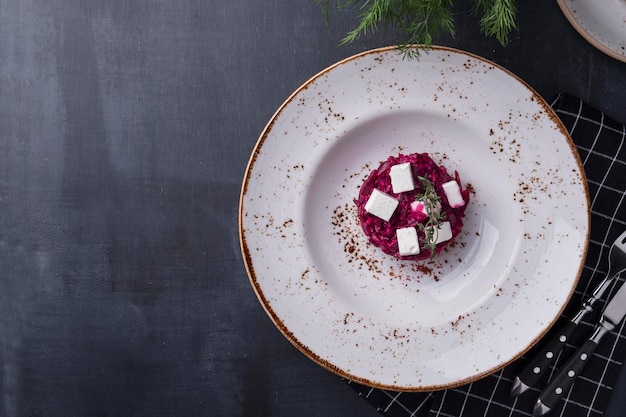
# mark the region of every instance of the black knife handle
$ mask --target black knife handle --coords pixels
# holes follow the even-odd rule
[[[558,355],[563,348],[566,342],[568,342],[577,327],[576,324],[570,321],[558,332],[554,335],[541,351],[535,355],[526,367],[522,370],[518,376],[519,380],[515,383],[511,393],[514,397],[518,396],[531,387],[537,387],[542,377],[550,367],[556,360]]]
[[[574,381],[587,364],[598,344],[594,339],[588,339],[576,352],[572,357],[562,368],[544,390],[539,397],[534,412],[534,416],[542,416],[554,408],[558,403],[562,397],[568,393]]]

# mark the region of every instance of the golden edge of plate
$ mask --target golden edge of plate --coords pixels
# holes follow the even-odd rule
[[[614,49],[609,47],[592,35],[586,30],[575,16],[574,12],[570,9],[566,3],[566,0],[556,0],[562,12],[571,25],[585,40],[597,49],[609,56],[615,59],[626,63],[626,50],[624,53],[620,53]]]
[[[577,276],[564,303],[552,322],[529,345],[522,349],[510,359],[490,369],[473,376],[446,384],[421,386],[402,386],[385,384],[355,375],[349,373],[319,356],[296,338],[273,310],[258,283],[243,227],[243,201],[248,188],[251,172],[262,147],[277,118],[288,104],[303,90],[307,88],[313,81],[337,67],[346,63],[370,54],[383,53],[398,49],[394,46],[387,46],[362,52],[339,61],[327,67],[309,79],[292,93],[274,113],[260,135],[253,149],[246,168],[241,188],[238,212],[238,228],[241,252],[248,277],[255,293],[264,309],[274,324],[285,337],[301,352],[316,363],[329,371],[349,380],[371,387],[388,390],[408,392],[427,392],[453,388],[468,384],[481,379],[498,371],[518,359],[544,337],[562,314],[566,306],[573,295],[583,270],[587,253],[590,231],[591,210],[588,185],[583,165],[577,150],[566,128],[548,103],[531,87],[517,76],[501,66],[472,53],[453,48],[433,45],[428,49],[463,54],[493,66],[506,73],[526,87],[532,94],[534,99],[543,107],[549,117],[554,121],[565,138],[576,161],[584,188],[587,207],[587,219],[585,243]]]

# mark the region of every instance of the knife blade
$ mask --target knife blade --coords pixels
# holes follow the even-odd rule
[[[543,391],[537,401],[533,412],[535,416],[542,416],[546,414],[555,407],[561,398],[568,393],[575,379],[584,368],[592,354],[604,336],[615,328],[623,319],[626,314],[626,285],[622,285],[618,292],[614,295],[606,307],[598,324],[595,328],[593,333],[576,352],[572,357],[560,370],[553,379]]]
[[[608,274],[595,288],[589,298],[584,301],[576,315],[553,336],[540,352],[536,354],[524,369],[517,375],[512,384],[510,392],[513,397],[516,397],[527,391],[531,387],[536,386],[545,373],[556,360],[560,352],[573,335],[582,319],[590,313],[594,311],[594,305],[603,295],[613,282],[616,276],[612,274]]]

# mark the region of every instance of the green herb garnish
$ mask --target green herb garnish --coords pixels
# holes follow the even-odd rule
[[[436,231],[440,223],[444,220],[445,216],[441,209],[441,198],[437,193],[434,185],[428,178],[421,176],[417,176],[422,185],[422,191],[416,195],[416,200],[424,203],[428,216],[424,222],[418,224],[418,228],[425,234],[424,247],[425,249],[430,250],[430,258],[433,259],[436,253]]]
[[[433,38],[442,32],[455,36],[455,29],[452,8],[454,0],[314,0],[320,4],[328,22],[329,5],[333,2],[338,9],[360,5],[359,24],[342,39],[341,44],[348,44],[371,32],[376,32],[380,29],[394,28],[406,36],[406,41],[397,46],[408,57],[419,57],[419,45],[424,48],[429,48],[432,44]],[[471,13],[483,13],[479,23],[482,33],[489,37],[495,37],[504,47],[508,42],[509,33],[516,27],[515,19],[517,12],[516,0],[474,0]]]

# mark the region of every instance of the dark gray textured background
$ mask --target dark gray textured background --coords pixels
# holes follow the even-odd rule
[[[337,47],[339,39],[355,25],[354,10],[331,14],[328,28],[318,6],[311,0],[222,1],[214,0],[146,1],[0,0],[0,365],[0,416],[375,416],[379,414],[339,379],[303,356],[275,329],[251,290],[242,262],[237,233],[237,208],[241,181],[250,152],[268,119],[293,90],[327,66],[354,53],[395,42],[394,33],[369,37],[349,46]],[[456,39],[442,37],[437,43],[462,48],[491,60],[514,72],[548,100],[561,90],[579,97],[625,123],[626,119],[626,65],[598,52],[573,30],[552,0],[520,1],[519,26],[506,49],[481,35],[465,1],[458,11]],[[622,372],[622,384],[607,415],[614,417],[626,415],[626,372]]]

